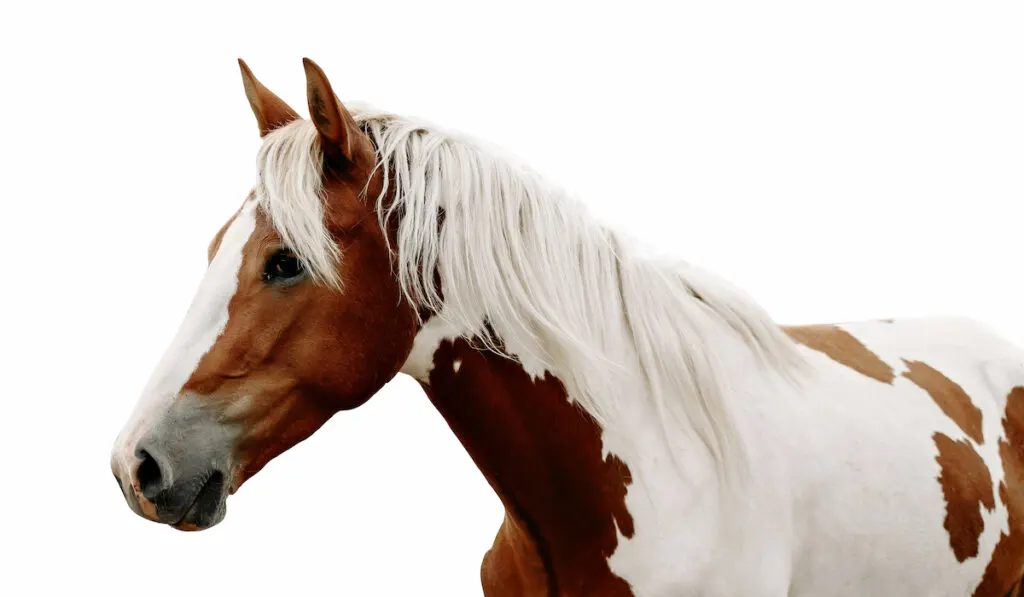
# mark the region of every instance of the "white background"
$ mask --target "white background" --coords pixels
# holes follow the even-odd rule
[[[359,99],[469,132],[510,149],[589,202],[597,216],[672,253],[725,276],[755,296],[780,323],[827,322],[876,317],[960,314],[981,318],[1024,344],[1024,242],[1024,6],[1017,2],[677,2],[552,3],[325,2],[317,6],[282,0],[273,4],[23,2],[0,9],[0,223],[3,233],[0,422],[0,594],[238,595],[477,595],[479,562],[502,518],[501,506],[416,384],[398,377],[363,408],[337,416],[312,438],[278,458],[230,499],[227,519],[210,531],[186,534],[142,520],[126,507],[108,469],[108,450],[158,357],[177,327],[205,266],[206,244],[252,185],[258,137],[234,59],[244,57],[261,80],[305,115],[303,55],[318,61],[343,99]]]

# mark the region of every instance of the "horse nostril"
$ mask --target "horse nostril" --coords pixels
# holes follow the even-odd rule
[[[163,475],[159,464],[147,451],[141,450],[138,454],[142,461],[137,470],[136,474],[140,491],[145,498],[151,501],[155,500],[163,489],[164,483]]]

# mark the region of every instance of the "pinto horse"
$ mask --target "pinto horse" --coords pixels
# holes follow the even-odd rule
[[[306,59],[308,121],[262,85],[240,60],[244,88],[262,135],[255,186],[209,246],[209,265],[193,303],[112,450],[112,470],[132,511],[183,531],[208,528],[224,518],[227,497],[272,459],[308,437],[337,412],[360,406],[399,372],[416,378],[507,508],[505,518],[480,568],[486,595],[687,595],[734,597],[849,597],[904,595],[1000,597],[1020,594],[1024,543],[1024,353],[973,321],[935,318],[787,327],[775,324],[755,302],[720,278],[682,262],[650,259],[544,178],[478,141],[369,107],[343,106],[320,68]]]

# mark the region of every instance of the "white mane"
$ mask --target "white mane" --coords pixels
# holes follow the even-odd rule
[[[533,172],[475,141],[405,118],[367,108],[353,111],[353,116],[375,144],[386,179],[384,192],[376,200],[382,225],[398,217],[398,277],[403,292],[413,304],[427,308],[487,343],[491,348],[550,371],[562,381],[569,395],[603,425],[614,425],[620,407],[632,400],[652,399],[665,421],[673,417],[687,423],[707,446],[716,463],[723,466],[740,457],[718,366],[723,339],[732,334],[769,366],[782,371],[800,359],[793,344],[758,305],[724,281],[682,262],[658,263],[633,253],[620,234],[598,224],[578,202]],[[260,176],[255,195],[277,230],[319,281],[341,288],[336,273],[338,250],[324,226],[317,131],[309,120],[298,120],[267,135],[258,157]],[[386,210],[383,202],[390,188],[395,200]],[[646,387],[646,399],[630,388]],[[433,280],[440,278],[443,301]]]

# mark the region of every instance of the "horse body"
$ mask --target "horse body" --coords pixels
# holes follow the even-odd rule
[[[1020,577],[1024,551],[996,547],[1003,533],[1021,523],[1008,518],[1007,506],[1018,503],[1021,488],[1011,476],[1004,480],[1011,495],[998,496],[1004,466],[1016,466],[1022,445],[1005,446],[1024,422],[1008,405],[1008,399],[1024,378],[1024,353],[975,323],[956,319],[920,319],[790,329],[816,370],[806,389],[783,402],[788,423],[779,416],[763,429],[785,430],[792,440],[775,436],[773,446],[792,446],[773,460],[786,462],[785,470],[774,473],[776,482],[785,478],[791,486],[786,504],[794,523],[792,587],[802,595],[902,594],[1003,596]]]
[[[113,449],[111,465],[125,498],[136,514],[185,530],[208,528],[224,518],[227,498],[271,459],[312,434],[336,412],[360,406],[399,371],[416,378],[507,508],[504,521],[480,569],[487,595],[688,595],[734,597],[906,595],[1004,597],[1020,590],[1024,541],[1024,353],[975,323],[953,319],[883,321],[782,328],[739,290],[688,265],[645,259],[539,177],[474,144],[424,124],[367,109],[351,115],[337,99],[320,68],[306,60],[310,121],[303,120],[241,65],[246,92],[264,138],[254,191],[210,246],[210,267],[183,325]]]
[[[802,344],[814,371],[803,391],[768,398],[775,407],[761,408],[769,424],[752,425],[771,440],[759,449],[787,448],[771,457],[777,468],[764,482],[789,484],[780,505],[793,521],[791,595],[905,594],[1003,596],[1019,581],[1024,552],[1000,541],[1003,534],[1021,523],[1006,512],[1019,503],[1021,488],[1012,475],[1002,478],[1004,467],[1016,467],[1023,444],[1009,443],[1024,421],[1008,405],[1015,388],[1024,381],[1024,353],[974,322],[956,319],[917,319],[789,329],[789,333]],[[1000,499],[1000,481],[1008,487]]]
[[[630,475],[626,484],[617,475],[603,480],[605,493],[622,487],[628,520],[619,522],[611,506],[595,511],[592,486],[580,497],[550,481],[567,451],[542,452],[552,436],[568,434],[559,414],[568,396],[551,391],[516,364],[453,342],[457,332],[438,335],[430,324],[418,339],[418,347],[404,369],[416,375],[506,504],[508,514],[482,569],[487,595],[537,594],[538,587],[553,594],[750,596],[887,595],[899,594],[1005,596],[1018,581],[1024,552],[993,553],[1008,528],[1007,505],[996,496],[1003,465],[998,445],[1008,437],[1004,426],[1024,425],[1024,419],[1003,421],[1009,394],[1024,381],[1024,353],[978,324],[962,319],[911,319],[786,328],[799,343],[811,366],[797,387],[763,374],[738,346],[730,363],[731,397],[744,406],[736,417],[751,457],[742,499],[731,499],[715,481],[713,466],[700,451],[683,449],[682,476],[658,427],[658,415],[642,400],[631,402],[627,425],[614,432],[594,430],[602,442],[601,455],[573,453],[569,468],[616,459]],[[566,525],[540,521],[552,513],[564,516],[592,515],[586,524],[607,531],[615,520],[616,540],[605,568],[598,556],[581,569],[579,554],[602,543],[577,529],[567,540]],[[501,456],[510,454],[529,463],[524,476],[548,479],[545,497],[532,503],[505,485],[530,485],[501,466]],[[527,448],[495,430],[512,425],[523,412],[533,413]],[[548,544],[575,543],[576,565],[568,564]],[[500,421],[462,416],[469,407],[502,414]],[[1019,490],[1011,481],[1007,498],[1018,501]]]

